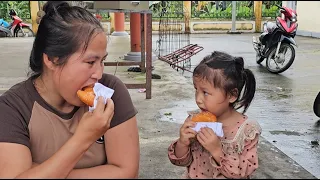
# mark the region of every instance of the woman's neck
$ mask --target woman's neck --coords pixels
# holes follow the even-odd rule
[[[67,103],[59,93],[55,87],[53,81],[49,78],[44,75],[41,75],[34,80],[34,85],[40,96],[49,104],[57,110],[60,111],[64,113],[70,113],[74,108],[74,106]]]

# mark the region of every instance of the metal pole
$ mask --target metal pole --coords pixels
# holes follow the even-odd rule
[[[140,13],[140,26],[141,42],[140,40],[141,46],[141,63],[140,68],[142,73],[145,73],[146,72],[146,68],[145,61],[146,63],[145,56],[146,58],[145,42],[146,44],[145,39],[145,28],[146,30],[145,23],[145,15],[144,13]]]
[[[231,32],[235,32],[236,30],[236,1],[232,1],[232,27]]]
[[[151,13],[147,13],[146,16],[146,36],[145,40],[146,46],[146,99],[151,99],[151,95],[152,79],[152,15]]]

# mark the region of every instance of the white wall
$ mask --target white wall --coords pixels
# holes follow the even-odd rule
[[[319,21],[320,13],[320,1],[298,1],[297,4],[297,9],[298,19],[299,29],[304,30],[319,32],[320,32],[320,19]]]
[[[320,38],[320,19],[319,21],[320,13],[320,1],[297,1],[297,10],[298,30],[297,34],[300,35],[316,37]]]
[[[282,1],[282,5],[288,7],[288,8],[292,8],[292,9],[296,10],[297,1]]]

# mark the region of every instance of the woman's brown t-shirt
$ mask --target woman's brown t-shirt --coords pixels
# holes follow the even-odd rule
[[[61,113],[43,100],[35,88],[31,78],[19,83],[12,87],[0,97],[0,142],[18,143],[26,146],[31,150],[33,162],[38,163],[42,163],[54,154],[74,134],[79,121],[84,113],[88,110],[88,106],[76,107],[71,113]],[[115,107],[114,112],[114,116],[111,122],[111,128],[116,126],[135,116],[137,111],[133,104],[127,88],[121,80],[114,76],[109,74],[104,74],[98,82],[104,85],[115,90],[112,98]],[[105,164],[107,161],[104,142],[101,137],[91,146],[76,165],[75,168],[87,168]]]

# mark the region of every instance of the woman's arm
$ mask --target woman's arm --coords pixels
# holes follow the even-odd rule
[[[80,169],[76,169],[72,170],[68,177],[69,178],[138,178],[140,156],[139,137],[136,116],[108,130],[104,136],[105,140],[105,144],[108,164],[90,168]]]
[[[90,146],[93,143],[86,143],[84,142],[76,136],[74,136],[67,141],[65,145],[60,148],[54,155],[47,160],[41,164],[36,166],[32,166],[32,158],[31,153],[29,148],[23,145],[14,143],[8,143],[0,142],[0,178],[65,178],[74,167],[75,165]]]
[[[0,142],[0,178],[66,178],[75,165],[81,158],[83,155],[96,139],[106,132],[110,125],[110,122],[113,116],[114,105],[112,100],[108,99],[106,109],[102,98],[99,98],[96,108],[93,113],[86,112],[81,119],[76,131],[72,137],[52,156],[38,166],[33,166],[32,158],[30,150],[27,146],[15,143]],[[11,134],[4,134],[7,136]],[[23,137],[22,135],[17,137]],[[7,123],[6,121],[2,121]]]

